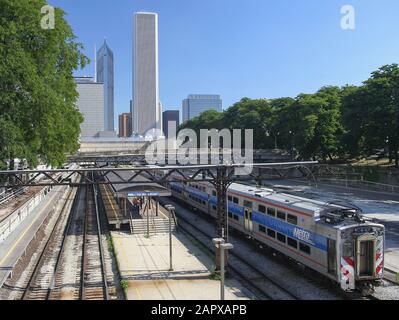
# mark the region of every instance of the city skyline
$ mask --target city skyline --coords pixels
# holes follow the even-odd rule
[[[178,105],[190,92],[217,93],[221,95],[226,109],[243,97],[256,98],[274,98],[314,92],[324,85],[359,84],[381,65],[397,62],[399,54],[399,43],[392,41],[399,26],[395,13],[399,10],[399,2],[390,0],[377,2],[351,1],[356,10],[356,30],[342,31],[340,24],[342,16],[340,11],[343,4],[340,0],[332,0],[322,6],[315,0],[292,4],[292,1],[266,1],[261,0],[243,1],[186,1],[170,0],[167,4],[156,0],[137,1],[133,4],[126,2],[114,6],[112,2],[88,0],[77,6],[67,0],[50,0],[51,4],[62,7],[68,14],[67,19],[72,25],[79,39],[85,46],[86,55],[92,59],[92,50],[94,43],[100,43],[105,36],[115,53],[115,115],[125,112],[131,98],[131,14],[142,9],[157,12],[159,16],[160,84],[160,96],[166,111]],[[91,63],[79,75],[92,75],[94,67]],[[98,15],[89,15],[94,5]],[[384,13],[384,20],[376,19]],[[105,20],[109,22],[103,25],[99,22]]]

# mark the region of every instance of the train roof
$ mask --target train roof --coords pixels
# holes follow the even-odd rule
[[[277,192],[275,190],[263,187],[259,187],[246,185],[243,184],[233,183],[228,190],[240,193],[250,195],[266,202],[271,202],[272,204],[281,205],[289,209],[296,210],[307,213],[314,216],[315,218],[319,217],[321,212],[324,211],[330,207],[333,208],[341,207],[342,206],[329,205],[324,202],[301,197],[296,196],[288,194]]]

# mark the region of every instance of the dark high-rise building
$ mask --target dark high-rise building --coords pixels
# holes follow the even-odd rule
[[[104,123],[105,131],[114,131],[114,60],[113,53],[105,41],[103,45],[97,53],[96,77],[96,81],[104,84]]]
[[[166,138],[170,137],[169,136],[168,127],[169,122],[175,122],[176,124],[176,129],[180,124],[180,115],[178,110],[170,110],[163,112],[163,131]]]
[[[132,134],[131,122],[131,118],[130,113],[124,113],[120,115],[119,116],[119,137],[124,138],[130,137]]]

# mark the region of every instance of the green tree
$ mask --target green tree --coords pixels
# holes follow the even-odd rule
[[[223,114],[223,120],[222,122],[225,128],[234,129],[254,129],[254,146],[259,149],[263,149],[272,148],[274,145],[274,140],[271,138],[270,133],[272,128],[273,118],[273,109],[268,99],[260,99],[252,100],[248,98],[244,98],[232,106]]]
[[[372,146],[379,148],[382,146],[387,146],[389,150],[391,160],[395,158],[395,166],[399,169],[399,157],[398,153],[399,149],[399,68],[398,63],[384,66],[372,73],[371,77],[364,82],[368,101],[366,105],[368,118],[366,132],[366,141]]]
[[[56,166],[62,164],[65,160],[65,153],[75,153],[79,146],[80,123],[83,119],[76,107],[77,94],[76,87],[73,77],[73,70],[84,67],[88,60],[81,52],[83,46],[77,42],[72,30],[64,18],[64,13],[60,8],[55,8],[55,29],[41,29],[42,14],[40,9],[48,3],[44,0],[0,0],[0,55],[2,59],[0,66],[0,158],[3,163],[8,159],[19,158],[26,158],[32,167],[40,161]]]

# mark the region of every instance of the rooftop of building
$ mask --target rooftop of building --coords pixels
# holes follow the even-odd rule
[[[187,99],[220,99],[221,97],[220,95],[214,94],[191,94],[189,95],[188,95]]]

